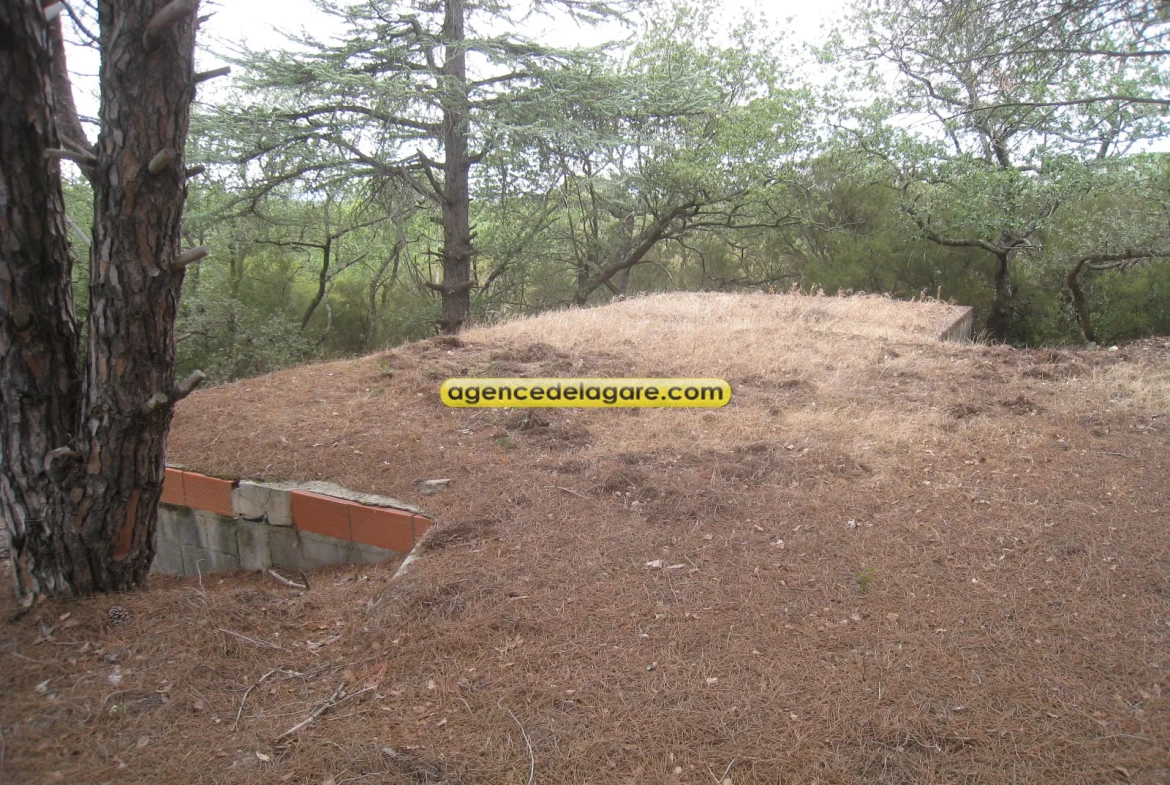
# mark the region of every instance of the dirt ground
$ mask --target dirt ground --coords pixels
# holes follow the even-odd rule
[[[954,313],[941,304],[790,296],[670,295],[488,327],[355,360],[304,367],[196,393],[181,405],[169,445],[172,462],[219,476],[329,481],[414,502],[437,519],[416,560],[395,579],[396,564],[317,572],[303,592],[256,573],[154,580],[150,592],[39,605],[16,623],[0,622],[0,783],[490,784],[579,783],[745,784],[750,783],[1170,783],[1170,339],[1088,350],[1027,350],[934,341]],[[734,401],[722,410],[452,410],[438,402],[438,382],[449,376],[721,376],[732,382]],[[449,491],[422,497],[416,479],[451,478]],[[120,625],[109,620],[115,604],[130,614]],[[17,610],[5,593],[0,612]]]

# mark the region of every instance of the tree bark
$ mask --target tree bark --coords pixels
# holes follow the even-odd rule
[[[442,300],[439,324],[443,334],[454,334],[460,331],[470,317],[472,247],[471,243],[469,174],[471,163],[469,153],[469,116],[466,56],[464,48],[466,0],[446,0],[442,35],[445,46],[445,60],[440,72],[440,80],[443,85],[442,126],[445,159],[442,202],[443,244],[442,258],[443,280],[440,288]]]
[[[52,53],[48,30],[37,2],[0,2],[0,124],[0,513],[10,542],[16,593],[27,606],[39,594],[69,593],[71,563],[85,558],[78,536],[65,524],[70,518],[70,495],[52,476],[57,467],[46,461],[53,450],[72,447],[79,406],[80,373],[77,326],[73,308],[70,254],[58,162],[45,157],[45,149],[58,147],[52,84]]]
[[[146,168],[159,150],[185,148],[193,83],[195,4],[161,30],[149,51],[142,43],[147,25],[164,3],[159,0],[105,0],[98,6],[102,50],[100,132],[92,172],[95,215],[90,263],[90,315],[84,374],[76,354],[77,330],[72,311],[63,201],[55,163],[44,158],[44,148],[57,146],[48,30],[38,3],[13,0],[0,4],[0,75],[6,86],[0,98],[3,190],[19,196],[0,200],[5,209],[0,284],[8,289],[0,299],[0,371],[3,459],[0,463],[0,509],[12,541],[17,593],[26,604],[42,594],[61,596],[130,589],[144,584],[154,555],[154,531],[163,478],[165,444],[174,402],[174,323],[184,270],[170,267],[180,252],[185,180],[182,154],[156,175]],[[164,405],[146,406],[158,393],[168,397]]]
[[[303,317],[300,329],[302,333],[307,327],[316,309],[324,298],[328,287],[333,237],[326,226],[326,238],[322,248],[322,264],[319,274],[317,290]]]
[[[1010,250],[995,254],[994,296],[986,327],[989,337],[998,342],[1007,342],[1010,335],[1014,309],[1014,288],[1011,283],[1010,268]]]
[[[1067,273],[1067,284],[1072,297],[1074,308],[1076,313],[1086,341],[1096,343],[1097,339],[1092,323],[1090,310],[1084,293],[1079,284],[1079,276],[1087,260],[1082,259]]]
[[[172,415],[170,404],[145,412],[144,404],[159,392],[174,398],[174,325],[184,272],[171,270],[171,263],[181,252],[182,211],[186,196],[185,162],[181,153],[157,176],[147,172],[147,165],[161,149],[185,150],[194,80],[195,8],[160,33],[160,44],[147,51],[143,42],[148,23],[165,4],[157,0],[104,0],[99,7],[102,51],[100,128],[94,182],[95,218],[90,291],[91,308],[84,420],[78,433],[84,459],[84,482],[73,525],[79,529],[88,555],[87,569],[77,569],[73,587],[77,593],[131,589],[144,583],[155,552],[154,533],[165,466],[165,446]]]

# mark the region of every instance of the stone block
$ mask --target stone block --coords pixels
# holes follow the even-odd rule
[[[236,520],[239,562],[242,570],[260,570],[273,566],[269,548],[269,526],[261,521]]]
[[[359,543],[350,543],[350,560],[346,563],[359,564],[377,564],[392,559],[397,558],[402,555],[394,551]]]
[[[350,563],[351,547],[352,543],[346,540],[342,540],[308,531],[300,530],[300,551],[304,564],[303,569],[314,569],[336,565]]]
[[[305,562],[301,548],[298,531],[294,528],[270,527],[267,535],[269,559],[272,567],[294,570],[309,569],[309,565]]]
[[[160,536],[156,540],[156,554],[151,569],[155,573],[171,575],[185,575],[182,553],[182,542]]]
[[[234,555],[196,546],[182,545],[184,574],[193,575],[236,570],[241,566],[238,557]]]
[[[195,510],[193,514],[199,534],[198,545],[210,550],[232,555],[238,559],[239,554],[238,527],[239,521],[232,517],[228,517],[206,510]]]
[[[160,504],[157,528],[158,536],[181,543],[192,545],[197,545],[201,544],[199,530],[195,522],[194,511],[185,507],[179,507],[167,504]]]
[[[291,526],[293,522],[291,489],[277,485],[257,483],[242,480],[233,492],[233,508],[237,517],[249,520],[266,520],[269,524],[277,526]]]

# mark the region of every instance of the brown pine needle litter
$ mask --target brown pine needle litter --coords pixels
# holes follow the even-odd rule
[[[649,297],[489,326],[359,359],[308,366],[198,392],[180,404],[170,441],[170,462],[222,477],[332,481],[417,504],[436,519],[419,557],[395,580],[396,563],[318,571],[306,591],[263,573],[154,580],[150,592],[39,605],[0,637],[0,782],[321,784],[726,783],[1165,783],[1170,777],[1170,344],[1157,338],[1110,350],[1026,350],[935,341],[957,312],[946,304],[852,297],[687,294]],[[438,401],[438,383],[453,376],[715,376],[732,382],[734,401],[722,410],[541,410],[539,423],[507,410],[449,410]],[[449,489],[424,498],[415,480],[451,477]],[[114,604],[130,614],[117,628],[106,620]]]

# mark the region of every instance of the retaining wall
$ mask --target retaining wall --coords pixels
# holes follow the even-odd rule
[[[939,336],[939,341],[969,342],[973,340],[973,315],[974,311],[973,307],[963,307],[963,313],[948,327],[941,332]]]
[[[168,467],[160,506],[155,560],[151,568],[158,573],[188,575],[237,569],[252,570],[271,568],[298,570],[342,564],[375,563],[410,552],[432,522],[416,508],[387,497],[359,494],[328,483],[265,483],[226,480]]]

